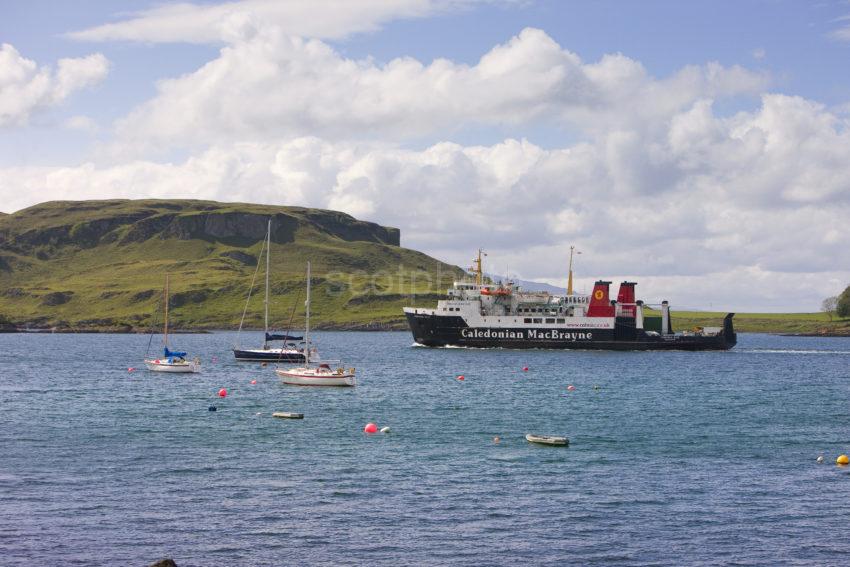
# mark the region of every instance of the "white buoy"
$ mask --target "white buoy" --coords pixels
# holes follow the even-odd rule
[[[382,433],[389,433],[391,430],[389,426],[386,426],[380,429],[381,434]]]
[[[824,458],[821,454],[821,456],[818,456],[816,460],[818,464],[819,463],[823,463],[824,462]]]
[[[272,417],[284,419],[303,419],[304,415],[300,413],[286,412],[273,412]]]

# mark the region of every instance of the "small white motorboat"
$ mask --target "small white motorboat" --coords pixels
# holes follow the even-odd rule
[[[569,439],[565,437],[541,435],[528,434],[525,436],[526,440],[532,443],[542,444],[554,446],[569,446]]]
[[[333,370],[328,363],[322,363],[316,366],[307,366],[299,368],[287,369],[276,369],[276,373],[280,376],[285,384],[311,386],[339,386],[344,387],[351,386],[355,386],[355,368],[346,369],[339,367]]]

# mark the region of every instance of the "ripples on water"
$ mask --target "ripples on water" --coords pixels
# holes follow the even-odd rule
[[[169,555],[180,565],[416,565],[707,564],[844,564],[850,551],[850,469],[833,466],[836,455],[850,451],[850,340],[741,335],[739,347],[727,353],[605,353],[411,348],[407,333],[320,333],[323,353],[358,368],[359,384],[355,389],[312,389],[280,385],[271,368],[230,361],[230,333],[179,336],[176,345],[202,357],[205,371],[198,376],[126,371],[128,366],[141,367],[147,337],[120,335],[1,335],[0,386],[0,565],[145,565]],[[568,449],[529,445],[522,436],[528,432],[570,436]],[[368,421],[391,426],[392,434],[367,436],[361,430]],[[273,420],[272,411],[303,411],[304,421]],[[223,386],[231,393],[224,401],[214,395]],[[820,453],[828,464],[815,464]]]

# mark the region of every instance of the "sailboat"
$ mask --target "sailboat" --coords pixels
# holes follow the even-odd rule
[[[168,347],[168,318],[169,296],[169,284],[168,275],[166,275],[164,294],[164,306],[165,310],[164,325],[163,354],[162,358],[154,359],[145,359],[144,362],[148,370],[160,372],[189,373],[195,373],[200,372],[200,360],[196,357],[191,361],[186,360],[187,352],[171,351]]]
[[[307,290],[305,331],[304,335],[305,345],[304,349],[305,359],[305,366],[298,368],[276,369],[275,371],[282,379],[285,384],[312,386],[339,386],[346,387],[355,386],[355,368],[346,369],[340,366],[335,369],[330,368],[332,364],[340,361],[320,361],[316,364],[310,364],[311,351],[309,338],[310,312],[311,269],[309,261],[307,266]]]
[[[264,340],[261,348],[247,349],[242,349],[239,345],[238,337],[241,332],[251,295],[253,288],[253,281],[248,295],[237,335],[237,343],[233,349],[236,361],[266,361],[289,362],[305,362],[305,356],[302,351],[289,344],[290,341],[299,341],[303,338],[286,334],[269,334],[269,287],[271,218],[268,223],[266,242],[265,297],[264,304]],[[282,346],[278,348],[272,348],[269,343],[273,341],[282,341]]]

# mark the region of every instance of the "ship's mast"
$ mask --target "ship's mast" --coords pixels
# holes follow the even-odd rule
[[[477,258],[473,260],[473,272],[475,275],[475,282],[477,286],[481,286],[483,281],[483,277],[482,256],[487,256],[479,247]]]
[[[263,348],[266,349],[268,345],[266,338],[268,335],[268,330],[269,326],[268,322],[269,312],[269,290],[270,244],[271,218],[270,220],[269,218],[267,232],[266,255],[265,293],[264,308],[264,337]]]
[[[166,274],[165,282],[164,299],[165,306],[164,329],[164,345],[167,349],[168,329],[168,315],[169,293],[169,280],[167,272]]]
[[[307,297],[305,305],[306,309],[305,332],[305,348],[304,346],[305,363],[309,366],[310,358],[310,344],[309,340],[310,320],[310,303],[311,281],[311,264],[308,260],[307,265]]]
[[[571,245],[570,248],[570,252],[569,269],[568,276],[567,295],[573,295],[573,273],[572,269],[573,259],[573,255],[575,247]]]

